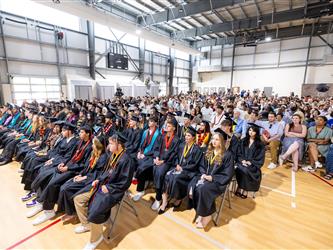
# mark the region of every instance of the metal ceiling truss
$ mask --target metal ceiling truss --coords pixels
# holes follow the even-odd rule
[[[322,23],[302,25],[285,28],[282,28],[264,31],[256,31],[249,33],[239,32],[236,36],[232,37],[217,38],[215,39],[198,41],[194,43],[197,48],[201,47],[221,45],[231,44],[235,43],[238,45],[242,45],[246,46],[248,44],[252,43],[256,43],[261,40],[263,40],[268,36],[274,39],[278,39],[294,37],[307,36],[311,36],[312,32],[313,25],[314,27],[313,35],[317,36],[322,35],[329,33],[333,33],[333,31],[330,27],[332,26],[330,22]]]

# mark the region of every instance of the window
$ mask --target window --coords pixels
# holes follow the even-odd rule
[[[26,77],[16,76],[13,78],[12,89],[13,93],[13,97],[19,105],[25,100],[29,102],[33,100],[37,100],[39,102],[44,102],[47,100],[52,101],[56,101],[60,99],[61,90],[60,87],[60,82],[58,78],[53,78],[31,77]]]

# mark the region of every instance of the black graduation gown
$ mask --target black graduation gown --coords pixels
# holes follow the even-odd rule
[[[263,166],[265,159],[265,148],[264,144],[260,141],[255,141],[249,148],[245,143],[245,138],[240,141],[237,152],[236,169],[236,175],[237,181],[239,188],[243,189],[247,191],[251,191],[255,192],[259,190],[262,175],[261,174],[261,167]],[[242,160],[251,161],[251,166],[247,167],[242,165]]]
[[[31,152],[27,154],[24,160],[23,160],[21,168],[24,169],[23,175],[22,178],[21,183],[25,184],[24,189],[27,190],[31,190],[31,185],[33,181],[37,175],[40,167],[42,167],[45,162],[54,157],[59,153],[61,152],[63,145],[64,139],[60,134],[59,137],[56,141],[52,148],[47,152],[47,155],[43,156],[37,156],[35,152]]]
[[[230,182],[234,174],[234,157],[230,151],[226,151],[223,157],[221,164],[215,163],[211,167],[207,160],[203,157],[202,163],[200,169],[200,174],[193,178],[189,185],[189,194],[192,190],[192,197],[189,201],[189,207],[194,207],[198,216],[208,216],[212,214],[216,211],[215,203],[215,199],[225,191],[227,186]],[[203,184],[198,184],[202,174],[212,175],[212,182],[204,181]]]
[[[65,182],[73,177],[83,170],[85,166],[85,162],[89,159],[92,149],[92,143],[90,139],[88,146],[85,144],[89,142],[80,141],[79,145],[75,151],[80,151],[84,150],[83,154],[81,159],[75,161],[73,158],[67,163],[65,161],[64,163],[69,169],[65,172],[61,172],[55,167],[48,183],[42,191],[38,199],[39,202],[43,202],[43,209],[48,210],[53,209],[54,205],[58,200],[60,188]],[[49,179],[46,175],[44,179]]]
[[[53,162],[50,166],[46,166],[42,163],[34,167],[34,171],[37,171],[38,174],[34,179],[31,185],[32,189],[36,191],[40,188],[43,190],[50,180],[55,172],[56,167],[61,163],[66,163],[72,158],[79,143],[78,139],[74,137],[68,143],[66,138],[63,139],[56,155],[53,156],[49,159],[53,158]]]
[[[87,186],[91,187],[91,183],[100,175],[107,162],[108,158],[107,153],[103,153],[97,161],[93,169],[92,170],[89,166],[90,157],[86,160],[85,165],[85,169],[78,174],[82,176],[87,176],[87,178],[80,182],[73,182],[73,178],[69,179],[66,183],[61,186],[58,200],[57,204],[59,213],[64,211],[67,215],[73,215],[75,212],[74,200],[73,199],[76,193],[82,189]]]
[[[234,135],[232,135],[230,139],[230,137],[228,137],[228,140],[230,140],[229,146],[227,150],[231,152],[234,156],[236,156],[239,142],[237,137]]]
[[[167,135],[166,133],[163,135],[159,136],[159,137],[156,141],[156,146],[154,150],[154,159],[158,156],[160,160],[164,160],[164,163],[159,166],[155,165],[154,164],[153,170],[153,174],[154,182],[156,189],[162,189],[164,184],[164,179],[166,174],[174,164],[175,160],[176,157],[178,153],[179,143],[179,138],[175,135],[168,150],[166,149],[165,138]]]
[[[179,148],[177,158],[173,168],[169,171],[167,173],[165,177],[165,182],[164,191],[168,193],[170,198],[173,198],[178,200],[182,199],[186,197],[189,183],[193,177],[199,173],[199,166],[203,156],[202,151],[198,145],[194,144],[191,148],[186,157],[183,157],[183,153],[186,143],[182,143]],[[176,172],[176,167],[178,163],[182,167],[182,171],[179,173]]]
[[[135,177],[137,178],[144,172],[150,169],[152,171],[154,164],[153,162],[154,158],[154,151],[157,146],[159,142],[159,137],[162,135],[159,135],[154,142],[154,143],[151,148],[151,150],[145,153],[145,157],[142,159],[136,159],[135,163],[136,165],[136,170]],[[140,150],[142,152],[146,151],[144,150],[151,144],[146,145],[143,144]],[[150,143],[152,143],[151,141]]]
[[[129,128],[125,130],[125,134],[127,138],[127,141],[125,145],[126,151],[133,159],[135,159],[140,146],[141,139],[142,135],[142,130],[138,128],[137,129]]]
[[[133,159],[125,152],[119,160],[115,167],[111,171],[106,171],[98,178],[99,182],[89,202],[88,213],[88,221],[96,224],[100,224],[106,222],[110,216],[111,208],[117,204],[123,197],[125,193],[128,189],[130,187],[134,172],[134,166]],[[105,194],[101,190],[101,185],[106,185],[109,192]]]

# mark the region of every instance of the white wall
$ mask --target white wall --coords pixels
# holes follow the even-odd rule
[[[299,95],[301,94],[302,84],[303,82],[305,67],[289,67],[287,68],[259,69],[249,70],[240,70],[234,71],[234,77],[233,86],[241,89],[252,90],[258,88],[262,90],[266,87],[273,87],[274,94],[278,93],[279,96],[288,95],[292,92]],[[230,85],[231,72],[212,72],[210,73],[200,73],[202,82],[195,83],[194,87],[224,87],[228,88]],[[306,83],[333,83],[333,65],[325,65],[323,66],[312,66],[308,68],[307,78]]]

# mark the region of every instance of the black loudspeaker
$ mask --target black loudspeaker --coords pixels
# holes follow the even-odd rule
[[[117,54],[113,53],[109,53],[108,56],[108,68],[120,69],[127,70],[128,70],[128,57],[125,55]]]
[[[329,91],[329,87],[330,88],[327,84],[319,84],[316,88],[317,91],[323,93]]]

